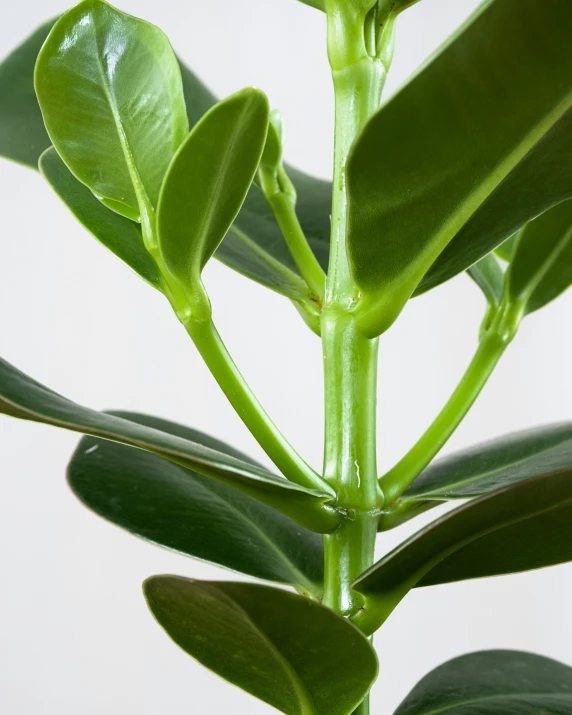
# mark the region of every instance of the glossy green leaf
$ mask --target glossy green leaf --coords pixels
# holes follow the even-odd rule
[[[404,542],[378,562],[355,582],[354,588],[365,596],[366,606],[363,615],[365,632],[371,632],[381,625],[411,588],[535,569],[566,562],[572,560],[572,469],[566,469],[515,483],[464,505],[433,522]]]
[[[51,20],[39,28],[5,59],[0,65],[0,155],[20,163],[36,168],[38,157],[51,143],[46,131],[36,97],[33,80],[33,70],[38,53],[55,21]]]
[[[162,256],[169,271],[191,296],[200,287],[202,270],[229,230],[244,201],[256,174],[265,145],[269,120],[268,102],[264,94],[257,89],[247,88],[216,105],[198,122],[176,154],[167,172],[160,194],[157,219],[159,243]]]
[[[235,223],[216,253],[216,257],[228,266],[254,280],[296,301],[309,301],[310,292],[298,271],[272,214],[259,188],[253,185]],[[0,135],[5,138],[0,144],[0,155],[22,161],[35,169],[41,153],[50,145],[33,87],[33,75],[36,56],[53,23],[41,27],[35,34],[31,43],[25,42],[0,67],[0,78],[9,78],[0,84]],[[298,191],[297,212],[309,242],[320,263],[326,270],[328,263],[331,202],[331,183],[313,178],[289,167],[288,172]],[[216,98],[184,64],[179,63],[189,125],[193,127],[216,102]],[[18,114],[14,114],[8,107],[16,108],[12,94],[13,87],[21,88],[27,98],[23,100]],[[69,180],[61,183],[57,190],[63,200],[68,203],[61,187],[72,187]],[[19,145],[25,146],[25,154],[19,157],[14,152]],[[75,213],[73,196],[69,203]]]
[[[37,422],[51,425],[129,445],[151,452],[183,466],[194,470],[261,501],[287,515],[301,525],[316,531],[331,531],[339,522],[339,516],[325,505],[330,497],[315,491],[303,488],[265,470],[194,442],[107,413],[99,412],[80,406],[50,390],[28,377],[5,361],[0,359],[0,413]]]
[[[572,468],[572,423],[562,423],[513,433],[479,444],[436,461],[423,471],[404,494],[403,499],[426,500],[466,499],[490,493],[527,479],[560,470]]]
[[[316,596],[320,595],[323,578],[323,550],[321,537],[301,527],[269,507],[239,492],[189,469],[184,468],[151,453],[101,439],[86,437],[79,444],[68,467],[68,481],[73,491],[84,504],[107,520],[144,539],[184,554],[262,579],[292,584]],[[114,412],[116,416],[204,446],[258,467],[251,459],[222,442],[195,430],[154,417],[126,412]]]
[[[467,270],[469,275],[482,291],[489,305],[493,306],[497,306],[500,302],[502,296],[504,284],[504,274],[497,260],[493,254],[489,254],[483,258]]]
[[[555,660],[525,652],[496,650],[467,654],[449,661],[432,671],[419,682],[397,709],[393,715],[440,715],[446,713],[459,715],[572,715],[572,668]]]
[[[525,173],[529,178],[534,161],[537,175],[531,185],[538,187],[539,173],[550,173],[550,186],[541,190],[545,209],[572,193],[571,168],[565,166],[566,154],[558,156],[556,165],[544,146],[541,155],[531,156],[543,141],[550,143],[572,111],[572,54],[567,50],[572,29],[572,4],[567,0],[491,0],[483,4],[470,21],[442,51],[369,121],[353,148],[348,162],[349,226],[348,251],[354,276],[363,294],[361,321],[368,334],[378,334],[392,323],[431,266],[456,236],[455,259],[457,268],[464,269],[489,252],[531,217],[525,197],[517,193]],[[457,235],[481,209],[487,213],[486,236]],[[489,243],[489,231],[499,217],[511,230]],[[464,249],[471,244],[472,257]]]
[[[377,658],[368,640],[345,619],[317,602],[281,590],[259,585],[223,582],[199,582],[173,576],[154,576],[144,583],[144,592],[150,609],[157,620],[174,642],[205,666],[280,711],[289,715],[350,715],[368,692],[377,675]]]
[[[569,288],[572,283],[572,200],[560,204],[525,226],[520,233],[513,252],[509,276],[509,291],[511,300],[521,305],[525,313],[530,313],[543,307]]]
[[[161,291],[163,280],[155,262],[144,246],[139,224],[105,207],[88,188],[73,176],[52,146],[40,158],[39,165],[40,171],[70,210],[94,237],[128,265],[145,280]]]
[[[156,206],[162,181],[171,159],[189,131],[178,62],[165,35],[153,25],[120,12],[101,0],[84,0],[56,22],[38,57],[35,72],[35,86],[47,131],[59,154],[73,173],[112,209],[134,220],[151,213]]]

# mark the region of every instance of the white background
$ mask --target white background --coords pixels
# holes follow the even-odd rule
[[[78,438],[73,434],[0,417],[0,712],[4,715],[187,715],[191,713],[268,713],[272,710],[204,670],[169,641],[147,612],[139,586],[148,575],[167,572],[212,579],[233,578],[230,573],[157,549],[117,529],[84,510],[67,489],[63,470]],[[0,170],[1,243],[0,352],[8,360],[57,391],[94,408],[124,408],[154,413],[196,426],[260,457],[257,447],[225,401],[165,302],[77,225],[38,174],[3,161]],[[264,89],[285,117],[287,160],[316,175],[329,176],[332,138],[332,98],[324,46],[324,18],[319,12],[291,0],[123,0],[121,8],[162,26],[185,61],[222,97],[250,83]],[[382,673],[373,695],[374,715],[389,715],[414,683],[431,668],[460,653],[487,648],[518,648],[536,651],[572,663],[572,565],[541,572],[418,590],[408,596],[376,639]],[[216,264],[205,274],[219,329],[241,368],[280,427],[315,467],[321,466],[321,346],[284,299]],[[382,340],[380,357],[379,442],[380,466],[387,469],[418,437],[448,396],[474,351],[483,302],[472,282],[463,276],[409,304],[397,325]],[[570,373],[572,297],[571,293],[528,320],[474,409],[446,450],[452,450],[511,430],[571,418],[572,380]],[[391,93],[477,4],[477,0],[424,0],[401,18],[395,62],[387,90]],[[1,3],[0,56],[4,56],[38,24],[68,7],[58,0],[22,0]],[[404,537],[411,529],[405,527],[379,539],[382,550]]]

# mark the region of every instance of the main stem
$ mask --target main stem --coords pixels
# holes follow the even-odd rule
[[[330,260],[322,318],[322,332],[325,384],[325,437],[324,478],[336,489],[338,505],[348,516],[335,532],[324,537],[325,559],[325,581],[324,604],[350,618],[362,605],[352,591],[352,582],[373,563],[376,534],[383,498],[376,475],[376,396],[378,340],[365,337],[359,330],[352,312],[359,297],[349,266],[347,253],[348,203],[346,172],[350,149],[363,125],[378,107],[386,72],[382,62],[367,53],[364,28],[365,18],[337,0],[327,0],[328,32],[328,48],[335,93],[335,132],[331,246]],[[353,715],[369,715],[369,698],[366,698]]]

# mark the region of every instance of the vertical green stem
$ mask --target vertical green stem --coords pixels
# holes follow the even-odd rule
[[[334,533],[324,538],[325,556],[325,584],[324,603],[340,613],[350,617],[361,607],[350,587],[353,580],[373,563],[376,533],[383,497],[376,476],[376,395],[378,339],[369,340],[358,329],[351,312],[360,296],[351,275],[347,252],[348,220],[347,163],[351,148],[362,127],[379,106],[387,69],[379,57],[372,55],[371,30],[367,32],[366,11],[357,9],[348,0],[326,0],[328,28],[328,52],[335,93],[334,175],[333,180],[330,260],[322,319],[322,333],[325,381],[325,444],[324,477],[337,489],[339,506],[346,511],[347,517]],[[356,710],[354,715],[368,715],[369,697]]]
[[[347,518],[334,533],[325,537],[325,592],[324,603],[344,615],[352,615],[360,605],[353,600],[351,585],[354,579],[373,563],[375,540],[380,509],[383,502],[376,475],[376,395],[378,339],[370,340],[359,332],[352,316],[329,309],[322,321],[322,333],[325,377],[325,444],[324,477],[337,491],[337,505],[347,513]]]

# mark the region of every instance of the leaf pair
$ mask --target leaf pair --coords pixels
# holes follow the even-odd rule
[[[436,462],[423,472],[383,519],[381,528],[388,528],[447,500],[479,497],[433,522],[389,553],[356,581],[354,588],[365,596],[367,609],[355,620],[368,632],[377,629],[411,588],[535,569],[572,560],[572,425],[564,424],[515,434],[478,446]]]
[[[329,531],[335,528],[340,518],[327,504],[331,496],[298,486],[251,463],[191,440],[167,423],[162,423],[159,429],[111,414],[99,412],[77,405],[31,379],[6,362],[0,359],[0,413],[20,418],[60,427],[143,449],[204,475],[256,499],[285,514],[301,525],[317,531]]]
[[[34,82],[48,133],[60,157],[80,181],[106,206],[132,221],[141,221],[143,243],[153,256],[167,284],[173,276],[190,299],[201,290],[200,272],[228,231],[244,201],[258,167],[267,134],[269,112],[266,97],[255,89],[245,90],[210,110],[188,136],[188,123],[179,64],[165,35],[155,26],[119,12],[100,0],[85,0],[56,21],[37,59]]]

